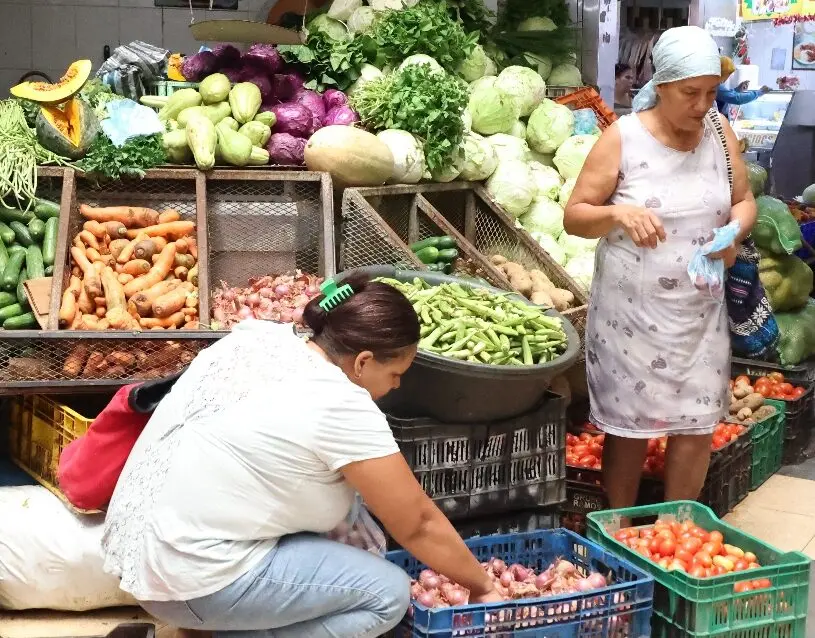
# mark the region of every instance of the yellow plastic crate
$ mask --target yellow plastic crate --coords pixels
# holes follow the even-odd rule
[[[84,417],[73,409],[40,395],[14,397],[10,402],[10,436],[9,447],[12,459],[17,465],[50,491],[67,503],[69,503],[58,487],[57,475],[60,455],[65,447],[79,437],[85,434],[94,419]]]

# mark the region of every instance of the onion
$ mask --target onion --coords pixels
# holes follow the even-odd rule
[[[240,306],[242,306],[246,304],[247,296],[243,294],[240,294],[235,297],[236,303]]]
[[[585,592],[594,588],[588,578],[581,578],[576,581],[575,585],[577,590],[581,592]]]
[[[314,297],[320,294],[320,289],[318,285],[314,284],[309,284],[306,288],[305,293],[310,297]]]
[[[277,284],[274,289],[274,293],[279,297],[284,297],[290,294],[291,290],[291,286],[284,284]]]
[[[425,591],[416,598],[417,602],[425,607],[432,608],[435,606],[436,600],[435,596],[432,592]]]
[[[226,320],[226,311],[222,308],[218,307],[213,310],[213,315],[214,319],[220,323],[224,323]]]
[[[607,584],[606,579],[601,573],[593,572],[588,576],[586,580],[590,582],[592,589],[599,589],[605,587]]]
[[[221,293],[221,297],[226,301],[233,301],[236,296],[235,290],[229,288],[225,288]]]
[[[467,603],[467,596],[465,592],[459,589],[455,589],[446,595],[447,600],[451,606],[455,607],[456,606],[463,605]]]
[[[425,591],[421,584],[416,581],[412,581],[410,590],[412,598],[416,598]]]
[[[500,576],[504,572],[506,571],[507,567],[505,562],[500,559],[495,559],[492,566],[493,570],[496,574]]]
[[[293,312],[292,313],[292,318],[295,323],[301,323],[303,318],[304,310],[303,308],[295,308]]]
[[[241,320],[250,318],[254,317],[254,313],[249,307],[244,305],[239,308],[238,312],[238,316]]]
[[[513,575],[515,580],[519,582],[525,581],[528,575],[532,571],[517,563],[510,566],[509,570]]]
[[[551,585],[554,580],[554,576],[552,574],[550,570],[548,570],[538,575],[535,579],[535,586],[538,590],[543,591],[547,590]]]
[[[280,314],[280,321],[283,323],[291,323],[293,319],[293,312],[288,309],[283,309]]]
[[[575,566],[571,562],[561,559],[555,564],[555,572],[559,575],[563,575],[565,576],[574,574],[576,570]]]
[[[439,579],[437,575],[434,571],[429,569],[424,569],[419,575],[419,581],[423,587],[428,588],[437,588],[440,583]]]
[[[257,293],[253,293],[247,296],[247,304],[250,306],[257,306],[260,302],[261,296]]]
[[[499,578],[501,584],[505,587],[507,587],[514,581],[512,573],[509,571],[504,571]]]
[[[258,291],[260,295],[265,298],[269,298],[271,299],[275,297],[275,292],[273,288],[267,287],[263,287]]]

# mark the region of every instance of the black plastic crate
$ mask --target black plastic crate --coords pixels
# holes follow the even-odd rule
[[[543,507],[560,503],[565,499],[565,450],[566,400],[548,391],[537,409],[518,417],[486,424],[446,424],[430,418],[404,419],[388,416],[392,431],[402,453],[425,491],[451,521]]]

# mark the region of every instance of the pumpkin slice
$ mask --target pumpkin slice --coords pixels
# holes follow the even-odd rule
[[[64,157],[72,159],[79,159],[85,155],[99,130],[98,120],[92,108],[85,102],[77,98],[73,98],[60,106],[43,106],[40,110],[36,122],[36,131],[39,142],[45,148]]]
[[[10,91],[13,96],[46,105],[59,104],[67,101],[79,92],[88,80],[92,69],[92,62],[88,60],[78,60],[70,65],[63,77],[57,82],[53,84],[42,82],[25,82],[12,87]]]

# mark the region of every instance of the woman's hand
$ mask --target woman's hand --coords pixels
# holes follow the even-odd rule
[[[630,205],[613,206],[613,218],[616,225],[622,227],[638,247],[656,248],[659,242],[665,242],[667,237],[661,221],[658,216],[649,209]]]
[[[713,260],[720,259],[724,261],[725,268],[729,269],[735,264],[739,251],[739,250],[735,244],[731,244],[729,247],[711,254],[707,256]]]
[[[494,587],[490,591],[485,594],[478,596],[471,594],[469,598],[469,603],[474,604],[485,603],[504,602],[503,598]]]

